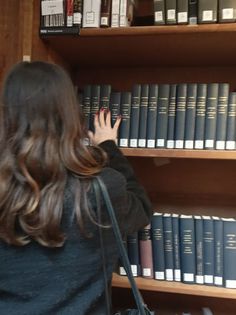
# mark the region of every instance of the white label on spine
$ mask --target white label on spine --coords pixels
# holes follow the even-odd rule
[[[216,149],[223,150],[225,149],[225,141],[216,141]]]
[[[164,272],[155,272],[155,279],[160,280],[164,280],[165,279],[165,275]]]
[[[223,284],[223,278],[218,276],[215,276],[214,279],[214,284],[217,285],[222,286]]]
[[[147,147],[150,148],[155,148],[155,140],[147,140]]]
[[[188,17],[187,12],[178,12],[178,23],[187,23],[188,19]]]
[[[169,10],[167,10],[167,20],[174,20],[175,19],[176,11],[177,10],[171,9]]]
[[[125,271],[124,267],[120,266],[119,269],[120,276],[121,275],[126,275],[126,271]]]
[[[157,139],[157,144],[156,142],[157,146],[158,147],[164,147],[165,141],[164,139]]]
[[[122,138],[121,140],[120,138],[120,143],[119,143],[121,147],[128,147],[128,139],[126,139]]]
[[[236,280],[226,280],[225,283],[226,288],[234,288],[235,290],[236,286]]]
[[[67,27],[72,27],[73,25],[73,16],[71,15],[72,16],[67,16]]]
[[[138,142],[138,146],[141,147],[146,147],[146,139],[139,139]]]
[[[200,275],[196,275],[196,283],[200,284],[204,284],[204,277]]]
[[[229,150],[234,150],[235,148],[235,141],[226,141],[226,149]]]
[[[76,24],[81,24],[82,14],[78,12],[76,12],[75,14],[74,12],[73,19],[73,23]]]
[[[137,147],[138,143],[137,139],[130,139],[130,147]]]
[[[204,144],[203,140],[196,140],[195,143],[195,149],[203,149],[204,145]]]
[[[174,280],[177,281],[181,281],[181,273],[180,269],[175,269],[174,272]]]
[[[155,22],[162,22],[163,20],[163,12],[161,11],[156,11],[155,14]]]
[[[194,280],[194,274],[192,273],[184,273],[183,276],[183,280],[187,282],[193,282]]]
[[[176,140],[175,143],[175,148],[181,148],[179,149],[183,148],[184,142],[183,140]]]
[[[137,265],[131,265],[131,268],[133,276],[137,276]]]
[[[208,139],[210,140],[205,140],[205,147],[208,148],[212,148],[213,150],[214,146],[214,140],[212,140]]]
[[[152,276],[151,275],[151,269],[149,268],[143,268],[142,271],[142,275],[148,277]]]
[[[185,148],[188,149],[193,149],[193,140],[186,140],[185,143]]]
[[[50,0],[48,1],[41,1],[41,13],[43,16],[48,15],[63,14],[63,0]]]
[[[173,269],[165,269],[166,279],[168,281],[173,281]]]
[[[101,17],[101,25],[105,26],[109,26],[108,22],[108,18],[106,17]]]
[[[174,148],[174,140],[168,140],[167,143],[167,148],[172,149]]]
[[[213,275],[204,275],[204,282],[208,284],[212,284],[213,282]]]
[[[233,8],[226,8],[222,10],[222,19],[226,19],[225,20],[229,19],[233,19],[234,15],[234,11]]]
[[[211,10],[204,10],[202,16],[202,20],[205,21],[212,21],[213,19],[213,11]]]

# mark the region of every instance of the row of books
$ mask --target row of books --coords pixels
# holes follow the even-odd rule
[[[92,0],[88,1],[84,0],[41,0],[41,17],[40,34],[57,33],[71,33],[78,32],[81,27],[85,28],[96,27],[125,27],[130,26],[133,19],[133,13],[135,0]]]
[[[142,229],[137,233],[127,236],[126,242],[128,255],[132,270],[134,276],[141,276],[147,278],[153,278],[157,280],[176,281],[180,282],[221,286],[228,288],[236,288],[236,219],[232,218],[224,218],[205,216],[182,215],[166,213],[155,212],[152,217],[151,224]],[[126,275],[124,268],[120,264],[119,269],[120,275]]]
[[[132,87],[132,91],[124,92],[113,92],[110,85],[86,85],[80,93],[81,106],[87,129],[93,130],[93,124],[94,116],[100,108],[108,109],[111,111],[112,123],[114,123],[118,115],[122,115],[122,120],[119,132],[119,147],[128,147],[180,149],[211,149],[232,150],[236,149],[236,92],[230,92],[230,88],[228,83],[212,83],[206,84],[194,83],[184,84],[136,84]]]
[[[215,23],[219,22],[220,23],[231,23],[236,21],[236,0],[154,0],[154,21],[155,25],[161,25],[165,24],[169,25],[178,24],[196,24]]]

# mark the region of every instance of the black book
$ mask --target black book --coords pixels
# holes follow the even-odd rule
[[[194,147],[194,143],[195,123],[196,110],[197,90],[197,83],[187,84],[187,95],[186,108],[185,127],[184,146],[185,149],[193,149]]]
[[[163,0],[154,0],[154,24],[157,25],[161,25],[165,24],[165,1]]]
[[[201,216],[196,216],[198,215],[194,216],[195,228],[195,242],[196,262],[196,271],[195,282],[198,284],[204,284],[204,273],[203,254],[203,221]]]
[[[85,126],[86,130],[89,130],[90,126],[90,122],[91,106],[91,85],[86,85],[83,89],[83,111]]]
[[[176,95],[177,85],[175,84],[171,84],[170,87],[169,103],[168,112],[168,121],[167,140],[167,148],[172,149],[174,148],[175,144],[175,126],[176,108]]]
[[[121,96],[120,113],[122,118],[119,130],[119,145],[122,147],[128,147],[129,141],[130,120],[131,104],[131,92],[121,92]]]
[[[156,130],[157,109],[158,89],[158,85],[156,84],[150,84],[149,87],[149,95],[148,104],[147,123],[147,147],[150,148],[155,148]]]
[[[111,113],[111,121],[113,127],[115,123],[117,119],[117,118],[120,114],[120,110],[121,96],[121,92],[111,92],[110,101],[110,105],[109,105]]]
[[[189,13],[188,18],[189,24],[193,25],[197,24],[198,16],[198,0],[189,0]]]
[[[119,257],[118,264],[118,274],[122,276],[126,276],[127,275],[121,259]],[[127,253],[128,256],[127,243],[127,237],[124,237],[122,240],[124,246]]]
[[[180,251],[180,243],[179,224],[179,215],[177,214],[172,214],[172,220],[173,238],[173,247],[174,265],[174,280],[179,282],[180,280],[181,282],[181,270]]]
[[[226,134],[227,116],[228,108],[229,88],[229,84],[227,83],[220,83],[219,86],[218,99],[217,108],[217,112],[216,133],[216,149],[220,149],[224,150],[225,149],[226,139]]]
[[[165,266],[165,280],[169,281],[173,281],[174,279],[174,274],[173,276],[174,269],[174,265],[173,246],[173,233],[172,222],[172,218],[171,214],[166,213],[164,214],[163,215],[163,228],[164,242],[164,246]]]
[[[139,132],[138,147],[146,147],[146,141],[147,123],[147,117],[148,107],[149,89],[149,85],[147,84],[142,84],[141,87],[141,91],[140,108],[139,127]]]
[[[207,90],[207,84],[198,84],[197,89],[197,97],[196,108],[195,127],[194,148],[197,149],[202,149],[204,148],[205,122],[206,106]]]
[[[91,103],[90,126],[90,130],[93,131],[94,131],[94,118],[96,114],[97,113],[98,113],[100,105],[100,85],[92,85],[91,88]]]
[[[107,84],[102,84],[100,87],[100,105],[99,107],[104,109],[107,110],[109,109],[110,99],[111,89],[111,85]]]
[[[229,95],[228,109],[227,116],[227,121],[226,140],[226,149],[230,150],[234,150],[236,147],[235,143],[236,137],[236,92],[231,92]]]
[[[166,0],[166,24],[177,24],[177,5],[176,0]]]
[[[185,124],[186,107],[187,93],[187,84],[179,84],[177,87],[176,109],[175,131],[175,148],[179,149],[183,149],[184,147]]]
[[[211,217],[209,216],[203,216],[203,249],[204,269],[204,283],[210,285],[214,284],[214,267],[215,269],[214,262],[214,223]]]
[[[187,24],[188,22],[188,0],[178,0],[177,3],[177,23],[180,24]]]
[[[132,234],[127,236],[127,249],[129,261],[130,263],[133,276],[139,276],[141,271],[140,266],[139,246],[138,233],[138,232],[136,232]]]
[[[214,285],[219,286],[223,286],[223,222],[221,218],[217,217],[212,217],[214,225],[214,274]]]
[[[80,0],[74,0],[73,3],[73,25],[76,26],[81,26],[82,22],[82,2],[84,1]]]
[[[213,149],[215,148],[216,134],[217,111],[219,84],[217,83],[209,83],[207,87],[206,111],[205,124],[205,135],[204,148],[207,149]]]
[[[138,147],[139,126],[140,106],[141,89],[141,85],[140,84],[136,84],[132,87],[131,104],[130,124],[130,144],[129,142],[130,147]]]
[[[180,244],[181,260],[181,264],[182,282],[189,283],[195,283],[196,268],[195,257],[195,234],[194,219],[192,215],[181,215],[180,218]]]
[[[210,23],[215,23],[217,22],[218,10],[218,0],[198,0],[198,22],[199,24]]]
[[[234,0],[219,0],[219,22],[222,23],[231,23],[236,21],[236,1]]]
[[[161,213],[154,212],[151,222],[152,243],[153,258],[154,278],[158,280],[164,280],[165,278],[165,265],[164,248],[164,244],[163,223],[163,214]]]
[[[157,110],[156,131],[156,147],[159,148],[165,148],[166,146],[167,139],[168,125],[168,109],[169,103],[170,85],[168,84],[160,84],[159,87],[158,91]]]
[[[236,220],[233,218],[223,218],[223,223],[224,245],[224,252],[223,256],[224,256],[223,260],[224,272],[224,285],[227,289],[228,288],[236,289],[236,270],[235,266],[236,258]]]

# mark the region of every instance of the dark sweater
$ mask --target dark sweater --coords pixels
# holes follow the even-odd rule
[[[62,248],[46,248],[35,242],[23,247],[10,246],[0,241],[0,314],[9,315],[106,315],[104,291],[104,283],[100,245],[98,230],[96,225],[89,223],[89,229],[93,236],[89,238],[84,237],[80,234],[77,224],[72,219],[73,211],[74,187],[69,183],[66,188],[64,202],[63,227],[68,238]],[[109,158],[108,167],[104,168],[100,175],[107,187],[122,233],[130,233],[137,230],[148,223],[151,215],[151,205],[143,189],[136,180],[132,169],[124,156],[112,141],[106,141],[100,145],[108,154]],[[103,233],[108,276],[108,281],[110,282],[115,264],[117,263],[118,255],[113,234],[111,229],[104,229]],[[92,206],[96,207],[94,194],[90,192],[90,199]],[[101,210],[105,215],[106,209],[102,206]]]

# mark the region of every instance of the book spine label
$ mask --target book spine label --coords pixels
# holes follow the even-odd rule
[[[223,260],[224,272],[224,285],[226,288],[230,288],[235,289],[236,287],[236,270],[235,266],[236,256],[236,220],[232,219],[228,218],[230,219],[223,219],[224,249],[224,256]]]
[[[152,250],[151,231],[150,225],[149,225],[139,231],[139,238],[140,252],[140,256],[141,268],[142,276],[148,278],[153,278],[153,263]]]
[[[168,84],[161,84],[160,86],[159,84],[158,99],[157,113],[156,128],[156,147],[161,148],[165,148],[166,146],[167,137],[168,125],[168,107],[169,103],[170,85]]]
[[[189,24],[193,25],[197,24],[198,12],[198,0],[189,0],[189,14],[188,21],[189,19]]]
[[[138,147],[146,147],[146,140],[147,122],[147,116],[148,106],[149,90],[149,86],[148,84],[145,84],[141,85],[141,90],[140,109],[139,130],[139,136],[138,143]]]
[[[214,273],[214,284],[217,286],[223,286],[223,221],[219,218],[214,218],[213,216],[214,230],[214,267],[215,265]]]
[[[198,284],[204,284],[204,274],[203,255],[203,222],[201,216],[196,216],[194,217],[195,225],[195,230],[196,256],[196,271],[195,282]]]
[[[121,96],[121,92],[111,92],[110,102],[110,106],[111,116],[111,121],[113,127],[115,123],[117,118],[120,114],[120,110]]]
[[[82,0],[74,0],[73,15],[73,25],[76,26],[76,25],[80,26],[82,23]]]
[[[175,126],[176,108],[176,93],[177,85],[175,84],[171,84],[173,85],[170,85],[169,108],[168,106],[168,121],[167,140],[167,148],[172,149],[174,148],[175,132]]]
[[[177,88],[177,94],[176,113],[175,132],[175,148],[180,149],[184,148],[184,144],[185,124],[186,107],[187,91],[187,84],[179,84]]]
[[[197,99],[196,106],[195,129],[195,133],[194,148],[197,149],[202,149],[204,148],[204,144],[205,124],[205,120],[206,106],[207,88],[207,84],[198,84],[197,89]]]
[[[236,147],[235,137],[236,133],[236,92],[231,92],[229,95],[229,99],[227,117],[227,122],[226,141],[226,149],[230,150],[234,150]]]
[[[107,84],[102,84],[100,87],[100,106],[98,107],[105,109],[103,110],[107,110],[109,109],[110,99],[111,89],[111,85]]]
[[[174,273],[173,275],[174,270],[174,266],[173,247],[173,235],[172,222],[172,218],[170,214],[164,214],[163,217],[163,225],[164,245],[165,265],[165,279],[168,281],[173,281],[174,279]]]
[[[127,236],[127,246],[128,256],[130,263],[133,276],[139,276],[140,274],[140,268],[139,249],[139,245],[138,236],[138,232],[132,234]]]
[[[196,109],[197,89],[197,84],[192,83],[194,84],[188,84],[187,87],[187,94],[186,109],[185,128],[185,133],[184,148],[187,149],[193,149],[194,147],[194,141],[195,123]]]
[[[188,0],[178,0],[177,3],[177,23],[180,24],[187,24],[188,22]]]
[[[204,267],[204,283],[209,285],[214,283],[214,226],[212,218],[203,216],[203,247]]]
[[[119,27],[119,20],[120,4],[120,0],[112,0],[111,18],[111,27]]]
[[[149,85],[149,93],[148,104],[147,123],[147,147],[151,148],[155,148],[156,131],[156,127],[157,107],[158,87],[158,85],[156,84],[153,84]]]
[[[101,0],[101,11],[100,26],[103,27],[109,27],[110,25],[110,19],[111,5],[111,1],[113,0]]]
[[[177,24],[177,5],[176,0],[166,0],[166,24]]]
[[[198,22],[199,24],[208,23],[215,23],[217,22],[218,8],[218,0],[207,0],[209,1],[203,0],[198,0],[199,3],[198,8]]]
[[[177,281],[181,281],[181,271],[180,252],[180,244],[179,225],[179,215],[175,214],[172,215],[172,220],[173,238],[173,247],[174,265],[174,280]]]
[[[231,22],[235,22],[236,20],[236,4],[235,0],[219,0],[219,22],[222,23],[227,22],[227,23]]]
[[[131,92],[122,92],[121,95],[121,105],[120,110],[122,118],[120,127],[119,132],[119,145],[122,147],[128,147],[129,141],[130,120],[131,104]]]
[[[139,126],[140,103],[141,91],[141,85],[139,84],[135,84],[132,89],[131,104],[131,108],[130,127],[130,144],[129,142],[130,147],[138,147]]]

